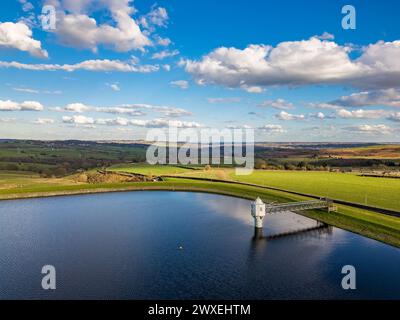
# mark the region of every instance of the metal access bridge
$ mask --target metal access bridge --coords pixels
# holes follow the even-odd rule
[[[319,200],[314,200],[297,202],[278,204],[279,205],[266,204],[265,209],[265,214],[275,214],[280,212],[295,211],[301,211],[313,209],[327,209],[329,213],[332,211],[336,211],[336,207],[332,200],[326,198],[322,198]]]
[[[270,215],[282,212],[287,212],[289,211],[294,212],[307,210],[314,209],[327,209],[328,212],[335,211],[337,209],[332,200],[327,198],[322,198],[318,200],[303,201],[279,204],[272,204],[270,203],[266,204],[258,197],[251,205],[251,215],[254,219],[255,228],[263,228],[263,220],[266,215]]]

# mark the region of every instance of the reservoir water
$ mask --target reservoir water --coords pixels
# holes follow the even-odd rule
[[[321,227],[311,231],[282,236],[276,235],[317,226],[317,222],[293,213],[284,213],[265,217],[263,235],[255,235],[250,212],[250,201],[218,195],[184,192],[144,191],[5,201],[0,202],[0,299],[87,299],[91,298],[108,299],[400,299],[400,249],[333,227]],[[56,269],[57,290],[43,290],[41,286],[42,277],[41,270],[44,265],[53,265]],[[356,271],[357,290],[343,290],[341,284],[344,275],[340,272],[345,265],[353,265]]]

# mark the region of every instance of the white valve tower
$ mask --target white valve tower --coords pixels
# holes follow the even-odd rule
[[[251,214],[254,219],[255,227],[256,228],[262,228],[263,226],[263,218],[265,217],[266,207],[265,203],[258,197],[251,205]]]

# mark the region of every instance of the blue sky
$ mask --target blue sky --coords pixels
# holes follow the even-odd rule
[[[257,140],[276,141],[340,141],[391,142],[400,141],[400,41],[398,16],[400,9],[399,1],[350,1],[356,10],[356,30],[343,30],[341,9],[348,1],[190,1],[168,0],[155,2],[136,0],[47,0],[43,1],[7,0],[1,3],[0,24],[0,138],[63,139],[142,139],[150,128],[165,126],[170,121],[180,128],[255,128]],[[55,30],[43,30],[40,16],[43,5],[52,5],[56,11]]]

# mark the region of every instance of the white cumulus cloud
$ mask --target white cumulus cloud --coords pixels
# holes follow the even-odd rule
[[[81,1],[73,1],[69,0],[65,1],[49,0],[45,3],[55,5],[57,9],[57,27],[54,32],[62,44],[73,47],[87,49],[97,52],[98,46],[102,45],[120,52],[126,52],[132,50],[144,50],[145,47],[152,44],[151,40],[143,33],[138,24],[131,16],[136,10],[131,4],[131,0],[123,0]],[[109,10],[113,23],[107,24],[98,24],[95,18],[88,15],[93,11],[105,10]]]
[[[168,13],[166,9],[162,7],[153,7],[151,11],[147,14],[143,16],[139,19],[141,25],[150,32],[153,32],[156,27],[166,27],[167,24],[169,19]]]
[[[286,120],[284,121],[295,120],[304,120],[305,118],[306,117],[302,114],[297,115],[293,114],[291,114],[285,111],[281,111],[280,113],[276,115],[276,118],[280,120]]]
[[[0,47],[7,48],[17,49],[18,50],[27,52],[33,56],[43,58],[48,58],[48,52],[41,47],[41,42],[32,38],[32,31],[27,25],[22,22],[12,23],[14,22],[5,22],[0,24]]]
[[[380,118],[386,114],[387,114],[387,111],[383,110],[363,110],[365,109],[352,110],[340,109],[336,111],[337,115],[342,118],[349,119],[353,118],[360,119],[375,119]]]
[[[44,109],[42,104],[36,101],[25,101],[20,103],[9,100],[4,101],[0,99],[0,111],[41,111]]]
[[[311,117],[316,119],[323,120],[327,117],[326,116],[323,112],[318,112],[314,114],[311,114]]]
[[[63,116],[62,119],[64,123],[67,123],[77,125],[92,125],[96,122],[95,121],[93,118],[84,116],[82,115],[76,115],[72,116]]]
[[[354,49],[349,46],[343,46],[328,40],[322,40],[317,37],[313,37],[307,40],[299,41],[288,41],[279,43],[276,47],[261,44],[257,45],[253,44],[243,49],[223,47],[218,48],[198,60],[188,60],[180,62],[199,84],[215,84],[233,88],[256,88],[256,91],[269,86],[293,86],[319,84],[343,84],[363,88],[385,89],[398,87],[400,82],[400,41],[386,42],[381,41],[364,47],[360,57],[352,59],[349,53]]]
[[[84,104],[82,103],[72,103],[67,105],[66,105],[64,109],[66,111],[72,112],[81,113],[88,111],[92,109],[92,107]]]

